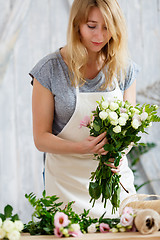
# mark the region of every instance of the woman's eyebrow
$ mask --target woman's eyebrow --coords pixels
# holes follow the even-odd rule
[[[86,21],[88,22],[97,23],[97,21],[91,20]]]

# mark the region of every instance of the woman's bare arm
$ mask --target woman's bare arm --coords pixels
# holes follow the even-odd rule
[[[39,151],[61,154],[78,153],[80,154],[91,153],[106,154],[107,152],[102,148],[106,143],[106,133],[101,134],[97,137],[93,137],[89,136],[88,138],[81,142],[74,142],[62,139],[52,133],[52,125],[54,117],[54,97],[50,91],[46,88],[41,85],[35,78],[34,80],[33,87],[32,102],[33,124],[33,133],[35,145]]]
[[[127,100],[131,105],[135,106],[136,104],[136,80],[135,80],[130,87],[126,90],[124,92],[123,100],[126,101]]]

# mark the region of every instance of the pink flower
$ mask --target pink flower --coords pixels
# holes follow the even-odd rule
[[[120,109],[120,113],[126,113],[127,111],[128,110],[122,107]]]
[[[56,228],[65,227],[69,224],[68,216],[62,212],[56,212],[55,216],[54,217],[54,224]]]
[[[125,227],[126,226],[132,226],[133,222],[133,216],[131,214],[126,213],[122,214],[122,215],[120,219],[120,224]]]
[[[105,233],[109,232],[110,228],[108,224],[104,223],[100,223],[100,227],[99,225],[100,231],[101,233]]]
[[[132,118],[132,120],[137,119],[139,121],[141,121],[140,117],[141,116],[135,113]]]
[[[89,116],[85,116],[83,120],[80,121],[80,125],[79,128],[86,127],[89,125],[90,125],[90,123],[91,121]]]
[[[69,234],[70,235],[74,237],[81,237],[79,236],[83,235],[80,229],[80,225],[78,224],[71,224],[68,232]]]
[[[123,214],[129,213],[127,214],[133,215],[134,214],[133,209],[132,207],[125,207],[123,210]]]
[[[74,237],[79,237],[83,235],[81,231],[80,230],[78,231],[72,231],[74,232],[70,231],[68,232],[69,234],[70,235]]]
[[[63,236],[63,234],[57,226],[55,229],[54,227],[54,234],[57,236],[55,237],[59,237],[59,238]]]

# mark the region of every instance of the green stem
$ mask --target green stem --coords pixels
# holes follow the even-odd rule
[[[119,182],[123,189],[128,193],[130,192],[123,186],[121,182]]]

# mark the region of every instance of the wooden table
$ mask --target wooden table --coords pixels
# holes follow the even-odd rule
[[[81,237],[77,237],[73,238],[73,237],[66,238],[62,238],[62,239],[67,240],[74,240],[72,239],[79,240],[160,240],[160,231],[153,234],[147,235],[143,235],[137,232],[129,233],[131,232],[119,233],[99,233],[89,234],[85,234]],[[49,235],[33,236],[32,236],[28,234],[22,234],[20,240],[49,240],[51,239],[58,240],[61,238],[57,238],[53,235],[47,236]]]

